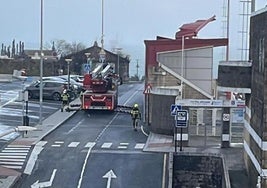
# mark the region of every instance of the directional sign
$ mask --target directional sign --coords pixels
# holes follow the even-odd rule
[[[173,104],[172,103],[171,107],[170,111],[171,109],[171,114],[172,116],[176,116],[177,111],[182,109],[182,106],[181,105],[177,105]]]
[[[176,123],[176,127],[186,127],[187,125],[188,115],[188,111],[186,110],[178,110],[176,116],[175,115]]]

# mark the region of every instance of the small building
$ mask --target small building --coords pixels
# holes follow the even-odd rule
[[[66,73],[67,69],[67,64],[64,59],[71,59],[70,68],[71,75],[72,74],[78,74],[82,75],[86,72],[91,71],[96,67],[96,64],[100,62],[104,62],[112,64],[115,73],[117,73],[121,78],[123,82],[127,82],[129,79],[129,65],[130,61],[129,56],[124,57],[119,54],[115,54],[105,49],[102,50],[102,48],[98,46],[97,42],[94,42],[94,45],[88,48],[72,54],[67,55],[60,59],[60,64],[63,70],[63,74],[68,74]]]
[[[200,29],[210,22],[215,20],[215,16],[214,16],[206,20],[198,20],[194,23],[184,24],[176,34],[174,39],[159,37],[155,40],[145,40],[146,52],[146,63],[145,67],[146,85],[152,87],[151,93],[146,96],[146,122],[152,125],[151,130],[156,133],[173,135],[173,124],[174,120],[170,113],[170,106],[175,103],[176,99],[212,99],[216,96],[214,95],[213,70],[213,47],[228,46],[228,39],[223,38],[209,39],[200,39],[196,37]]]

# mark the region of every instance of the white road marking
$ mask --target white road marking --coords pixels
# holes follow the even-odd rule
[[[3,150],[29,150],[31,148],[19,148],[13,147],[15,148],[11,147],[7,147]]]
[[[51,176],[50,180],[48,181],[43,182],[39,182],[39,180],[38,180],[30,186],[32,187],[30,188],[38,188],[51,187],[53,183],[53,179],[54,180],[57,169],[54,169]]]
[[[0,164],[9,165],[21,165],[22,167],[23,163],[24,162],[4,162],[0,161]]]
[[[58,144],[55,144],[51,145],[51,147],[60,147],[62,146]]]
[[[128,146],[130,144],[128,143],[120,143],[120,145]]]
[[[63,144],[65,142],[63,141],[56,141],[53,143],[58,144]]]
[[[26,153],[30,151],[28,150],[7,150],[5,149],[1,151],[4,153],[9,153],[7,152],[13,153],[17,152],[18,153]]]
[[[121,149],[127,149],[127,146],[119,146],[116,148]]]
[[[78,146],[80,142],[72,142],[67,146],[70,147],[77,147]]]
[[[89,142],[85,145],[86,149],[88,147],[92,147],[97,143],[93,142]]]
[[[80,188],[82,183],[83,175],[85,171],[85,167],[86,165],[91,151],[94,146],[93,144],[93,146],[89,148],[85,159],[84,162],[80,176],[79,181],[77,187],[78,188]]]
[[[12,159],[16,158],[21,159],[25,159],[27,157],[25,156],[0,156],[0,160],[4,158],[6,159],[7,158],[14,158]]]
[[[5,162],[3,161],[8,161],[19,162],[23,162],[26,160],[24,159],[15,159],[5,158],[1,158],[0,161]]]
[[[23,167],[21,166],[17,166],[5,165],[1,165],[4,167],[14,169],[21,169]]]
[[[27,153],[0,153],[0,156],[12,155],[13,156],[27,156]]]
[[[24,173],[30,175],[32,171],[36,161],[38,158],[38,156],[43,149],[43,146],[48,142],[44,141],[39,141],[35,146],[30,156],[25,169],[24,168]]]
[[[134,148],[137,149],[143,149],[145,145],[146,144],[141,143],[137,143]]]
[[[22,148],[30,148],[32,146],[24,145],[8,145],[7,148],[13,148],[11,147],[15,148],[13,147]]]
[[[112,143],[108,142],[110,143],[105,143],[100,147],[103,148],[110,148],[112,145]]]

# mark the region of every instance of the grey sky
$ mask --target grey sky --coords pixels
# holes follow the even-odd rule
[[[211,22],[199,32],[198,38],[207,38],[211,37],[218,38],[223,36],[222,21],[226,19],[223,16],[223,4],[224,0],[156,0],[104,0],[104,46],[108,51],[115,47],[123,48],[122,52],[131,56],[131,75],[135,74],[136,70],[134,66],[137,58],[142,69],[138,72],[144,75],[144,63],[145,55],[144,40],[155,39],[156,35],[174,38],[176,32],[182,24],[193,22],[199,19],[207,19],[216,14],[216,21]],[[88,47],[92,45],[96,39],[100,45],[101,33],[101,0],[44,0],[44,43],[57,39],[63,39],[69,42],[75,41],[84,43]],[[0,15],[1,19],[0,42],[6,45],[11,44],[12,39],[25,42],[25,49],[40,48],[40,0],[1,0]],[[238,31],[241,31],[241,20],[242,7],[239,0],[231,0],[230,39],[230,58],[234,59],[238,59],[237,55],[238,44],[240,43]],[[266,0],[256,0],[256,9],[263,8],[266,4]]]

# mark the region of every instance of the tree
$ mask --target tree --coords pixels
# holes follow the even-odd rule
[[[60,56],[64,56],[73,53],[78,52],[86,48],[86,47],[83,43],[77,42],[73,41],[75,42],[70,43],[62,39],[58,40],[52,41],[50,43],[46,43],[45,48],[46,49],[52,49],[53,45],[53,43],[56,51],[56,53]]]

